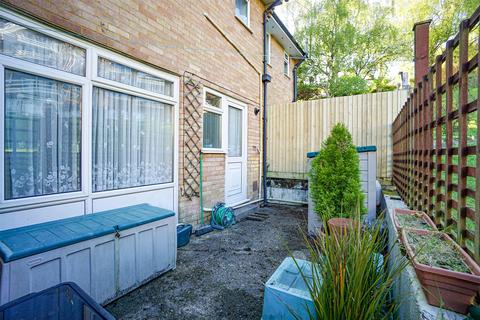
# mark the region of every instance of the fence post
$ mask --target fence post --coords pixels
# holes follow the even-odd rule
[[[453,188],[452,183],[452,178],[453,168],[452,164],[453,156],[453,121],[449,118],[452,111],[453,97],[453,87],[452,83],[453,65],[453,40],[449,40],[446,45],[446,112],[444,117],[446,124],[446,180],[445,184],[446,196],[446,209],[444,221],[444,226],[445,228],[449,226],[453,223],[452,218],[452,206],[453,208],[452,192]]]
[[[435,85],[435,99],[436,105],[435,126],[436,130],[435,135],[436,139],[435,144],[435,153],[436,157],[435,166],[435,213],[434,217],[436,226],[441,224],[441,218],[444,217],[444,213],[441,210],[441,202],[438,197],[442,194],[441,190],[442,172],[442,125],[441,119],[442,115],[442,56],[437,56],[435,66],[435,74],[436,78]],[[445,171],[445,167],[443,167],[443,171]],[[442,183],[445,183],[444,179]]]
[[[464,169],[467,165],[467,156],[466,152],[467,142],[467,113],[465,109],[468,99],[468,70],[465,65],[468,61],[468,43],[469,19],[462,21],[460,26],[459,43],[459,97],[458,112],[459,132],[458,155],[457,173],[458,177],[457,193],[458,197],[458,206],[457,210],[458,214],[457,228],[458,232],[458,243],[465,249],[466,215],[466,183],[467,177]]]

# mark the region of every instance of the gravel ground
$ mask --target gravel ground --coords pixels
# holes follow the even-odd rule
[[[276,268],[291,251],[297,256],[301,257],[305,248],[301,232],[306,232],[307,209],[303,207],[293,206],[273,206],[256,211],[268,214],[268,218],[263,221],[244,220],[230,228],[220,232],[216,231],[199,237],[192,236],[190,244],[178,250],[177,268],[157,278],[108,305],[106,309],[119,319],[260,319],[262,310],[264,284]]]

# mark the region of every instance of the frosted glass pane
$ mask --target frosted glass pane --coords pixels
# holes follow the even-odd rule
[[[35,63],[41,65],[83,76],[85,75],[86,54],[86,50],[68,43],[29,29],[4,19],[0,18],[0,53],[9,56]]]
[[[81,87],[71,84],[29,74],[5,69],[5,148],[4,152],[5,168],[4,184],[5,188],[5,199],[11,199],[77,191],[81,188],[80,172],[81,150]]]
[[[98,76],[107,79],[129,85],[156,93],[169,96],[173,96],[173,82],[157,77],[148,73],[143,72],[115,62],[99,56],[98,61]]]
[[[233,157],[242,157],[242,110],[233,107],[229,107],[229,111],[228,142],[228,156]]]
[[[209,112],[205,112],[203,116],[203,148],[221,148],[221,115],[215,113]]]
[[[93,158],[93,192],[164,183],[173,181],[174,135],[173,107],[167,104],[105,89],[94,87],[93,98],[93,133],[92,138]]]

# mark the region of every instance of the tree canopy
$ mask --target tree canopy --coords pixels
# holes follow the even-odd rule
[[[297,12],[295,24],[295,35],[300,43],[308,42],[309,59],[299,67],[299,99],[312,99],[324,97],[349,95],[392,90],[396,87],[388,71],[394,64],[401,65],[401,70],[413,75],[413,36],[412,27],[415,22],[432,19],[430,37],[430,53],[431,61],[443,50],[445,42],[458,31],[460,21],[471,15],[479,4],[477,0],[397,0],[393,1],[365,0],[298,0],[297,5],[302,9]]]

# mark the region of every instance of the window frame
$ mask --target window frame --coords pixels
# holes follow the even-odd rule
[[[179,78],[174,75],[100,47],[89,42],[66,34],[61,31],[37,22],[4,8],[0,8],[0,17],[45,35],[77,46],[86,50],[85,76],[80,76],[75,74],[16,58],[0,54],[0,109],[0,130],[4,137],[5,123],[5,69],[23,72],[81,86],[81,132],[80,136],[81,152],[80,174],[81,178],[79,191],[51,194],[12,199],[5,199],[5,138],[0,139],[0,149],[3,153],[0,157],[0,174],[2,178],[0,185],[0,214],[25,209],[30,209],[79,201],[85,201],[85,212],[91,212],[92,200],[119,195],[123,195],[174,187],[174,194],[178,194],[178,185],[179,97]],[[173,153],[172,157],[173,165],[172,182],[113,190],[93,192],[92,187],[92,172],[93,161],[92,157],[93,99],[93,87],[98,87],[160,102],[169,105],[173,108]],[[164,95],[103,78],[98,76],[98,55],[113,61],[160,78],[173,82],[173,96]]]
[[[203,98],[202,104],[203,108],[202,115],[202,153],[226,153],[226,146],[227,131],[226,133],[227,125],[227,118],[228,114],[225,112],[227,103],[227,98],[222,94],[210,88],[204,87],[203,92],[202,98]],[[203,146],[203,136],[204,132],[203,127],[203,117],[206,112],[209,112],[217,114],[221,116],[220,134],[221,144],[220,148],[208,148]],[[207,92],[221,98],[220,108],[215,107],[210,105],[206,103],[206,94]]]
[[[285,76],[290,77],[289,75],[290,71],[290,55],[285,51],[284,50],[283,63],[283,72]],[[285,71],[285,64],[287,68],[286,73]]]
[[[250,28],[250,0],[243,0],[241,1],[245,1],[247,6],[247,13],[246,17],[247,21],[245,22],[242,17],[237,14],[237,10],[236,1],[235,2],[235,17],[244,25],[248,28]]]

